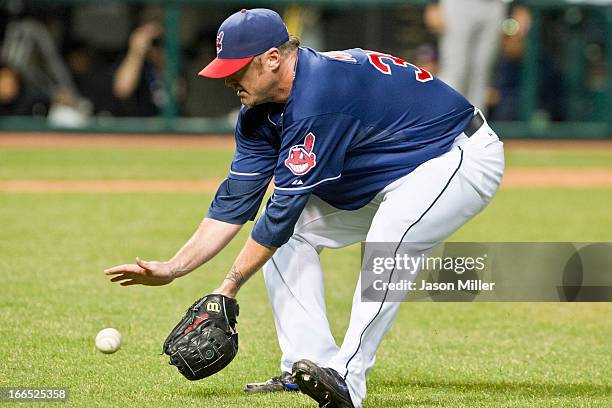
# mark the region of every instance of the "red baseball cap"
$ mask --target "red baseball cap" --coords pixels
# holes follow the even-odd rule
[[[259,8],[249,10],[243,9],[227,18],[221,25],[217,33],[216,44],[217,57],[199,72],[200,76],[212,78],[223,78],[233,74],[248,64],[256,56],[263,53],[271,48],[279,46],[289,40],[288,30],[279,14],[272,10]]]

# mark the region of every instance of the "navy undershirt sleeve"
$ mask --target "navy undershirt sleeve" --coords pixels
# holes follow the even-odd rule
[[[264,196],[271,177],[247,180],[226,179],[222,182],[217,191],[208,211],[207,217],[233,224],[241,225],[250,220],[254,220]]]
[[[294,232],[294,228],[309,198],[309,193],[298,195],[281,195],[273,193],[266,205],[265,210],[256,222],[251,234],[252,239],[262,245],[268,247],[279,248],[288,241]]]

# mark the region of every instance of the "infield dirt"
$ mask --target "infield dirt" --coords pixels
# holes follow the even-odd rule
[[[140,149],[151,148],[155,149],[190,148],[232,149],[234,145],[233,137],[229,135],[211,135],[205,136],[183,135],[145,135],[131,134],[127,135],[115,134],[6,133],[0,135],[0,148],[34,148],[51,149],[55,148],[72,149],[99,147],[103,148]],[[154,179],[144,180],[8,180],[0,181],[0,191],[7,192],[214,192],[221,180],[214,178],[201,179],[159,180]],[[549,167],[543,168],[521,167],[506,168],[502,188],[556,187],[567,188],[579,188],[583,187],[612,188],[612,168],[579,168]],[[504,141],[507,151],[525,152],[542,151],[612,151],[612,140],[511,140]]]

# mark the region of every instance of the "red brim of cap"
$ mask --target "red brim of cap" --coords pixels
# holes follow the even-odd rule
[[[203,69],[197,74],[204,77],[213,78],[223,78],[231,75],[238,71],[248,64],[255,57],[251,56],[250,57],[239,59],[224,59],[216,58],[211,62]]]

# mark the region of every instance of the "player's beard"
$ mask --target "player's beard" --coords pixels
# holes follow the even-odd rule
[[[242,105],[247,106],[245,107],[250,108],[254,106],[255,105],[251,103],[250,105],[248,102],[248,92],[247,92],[243,90],[238,92],[237,93]],[[244,96],[240,96],[240,93],[243,93]]]

